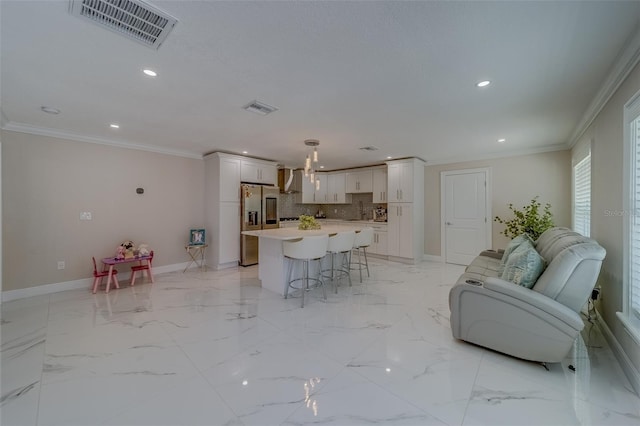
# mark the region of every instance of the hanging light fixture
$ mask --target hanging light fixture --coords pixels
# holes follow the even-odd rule
[[[304,141],[306,146],[313,148],[312,152],[306,156],[305,163],[304,171],[305,177],[309,178],[311,183],[315,185],[315,189],[318,190],[320,189],[320,181],[316,179],[316,171],[318,163],[318,151],[319,141],[315,139],[308,139]]]

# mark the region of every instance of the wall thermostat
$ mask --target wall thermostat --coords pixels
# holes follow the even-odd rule
[[[142,194],[144,193],[144,189],[142,188],[136,188],[136,193],[138,194]]]

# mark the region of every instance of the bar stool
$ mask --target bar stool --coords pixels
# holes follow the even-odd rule
[[[288,298],[289,287],[301,290],[302,297],[301,307],[304,307],[304,294],[309,288],[309,280],[316,281],[322,286],[324,298],[326,301],[326,291],[320,272],[317,278],[309,278],[309,271],[310,261],[318,261],[318,271],[321,272],[320,260],[326,255],[329,239],[328,235],[322,235],[320,236],[312,236],[304,237],[299,239],[283,241],[283,253],[285,258],[289,259],[289,264],[287,278],[287,286],[285,290],[285,299]],[[299,278],[291,279],[293,265],[295,261],[303,261],[303,276]],[[296,281],[303,281],[299,288],[291,284]]]
[[[335,292],[338,293],[338,283],[334,280],[336,272],[340,275],[346,275],[349,281],[349,285],[352,285],[350,274],[350,267],[349,265],[350,259],[349,255],[354,245],[356,235],[355,231],[346,231],[330,235],[328,241],[327,253],[331,258],[331,272],[330,279],[334,282]],[[337,255],[341,255],[341,261],[339,266],[335,269],[335,258]],[[322,270],[323,273],[329,270]],[[323,274],[323,278],[327,277]]]
[[[357,264],[359,268],[360,277],[360,281],[362,284],[362,269],[363,263],[361,257],[360,250],[364,251],[364,265],[366,266],[367,276],[370,277],[367,257],[366,252],[366,248],[372,244],[374,231],[372,227],[366,227],[356,232],[355,239],[353,246],[353,250],[357,250],[358,260]],[[352,263],[350,260],[350,270]]]

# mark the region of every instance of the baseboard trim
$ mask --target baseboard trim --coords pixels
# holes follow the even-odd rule
[[[443,260],[442,256],[430,255],[425,254],[423,258],[425,261],[438,262],[443,262]]]
[[[18,299],[42,295],[83,288],[90,289],[94,278],[84,278],[76,280],[56,283],[47,284],[21,289],[3,291],[1,295],[1,301],[6,302]],[[189,262],[184,262],[175,264],[159,266],[153,268],[154,275],[171,272],[184,270]],[[123,274],[119,273],[117,277],[123,277],[118,281],[128,281],[130,278],[130,274]]]
[[[218,270],[221,270],[236,267],[241,266],[238,261],[232,261],[230,262],[223,263],[216,265],[218,266],[212,269]]]
[[[597,324],[609,344],[623,371],[637,394],[640,395],[640,374],[633,364],[612,332],[605,322],[601,320],[602,316],[598,311],[597,313],[598,317]]]

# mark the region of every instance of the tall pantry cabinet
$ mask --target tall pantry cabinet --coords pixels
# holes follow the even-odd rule
[[[416,158],[411,158],[400,160],[388,161],[388,209],[387,213],[388,221],[388,235],[387,239],[389,259],[409,263],[416,263],[422,260],[424,256],[424,161]]]
[[[208,247],[206,264],[213,269],[219,269],[238,265],[240,253],[240,207],[241,157],[222,153],[213,153],[205,157],[205,225],[207,232]]]

